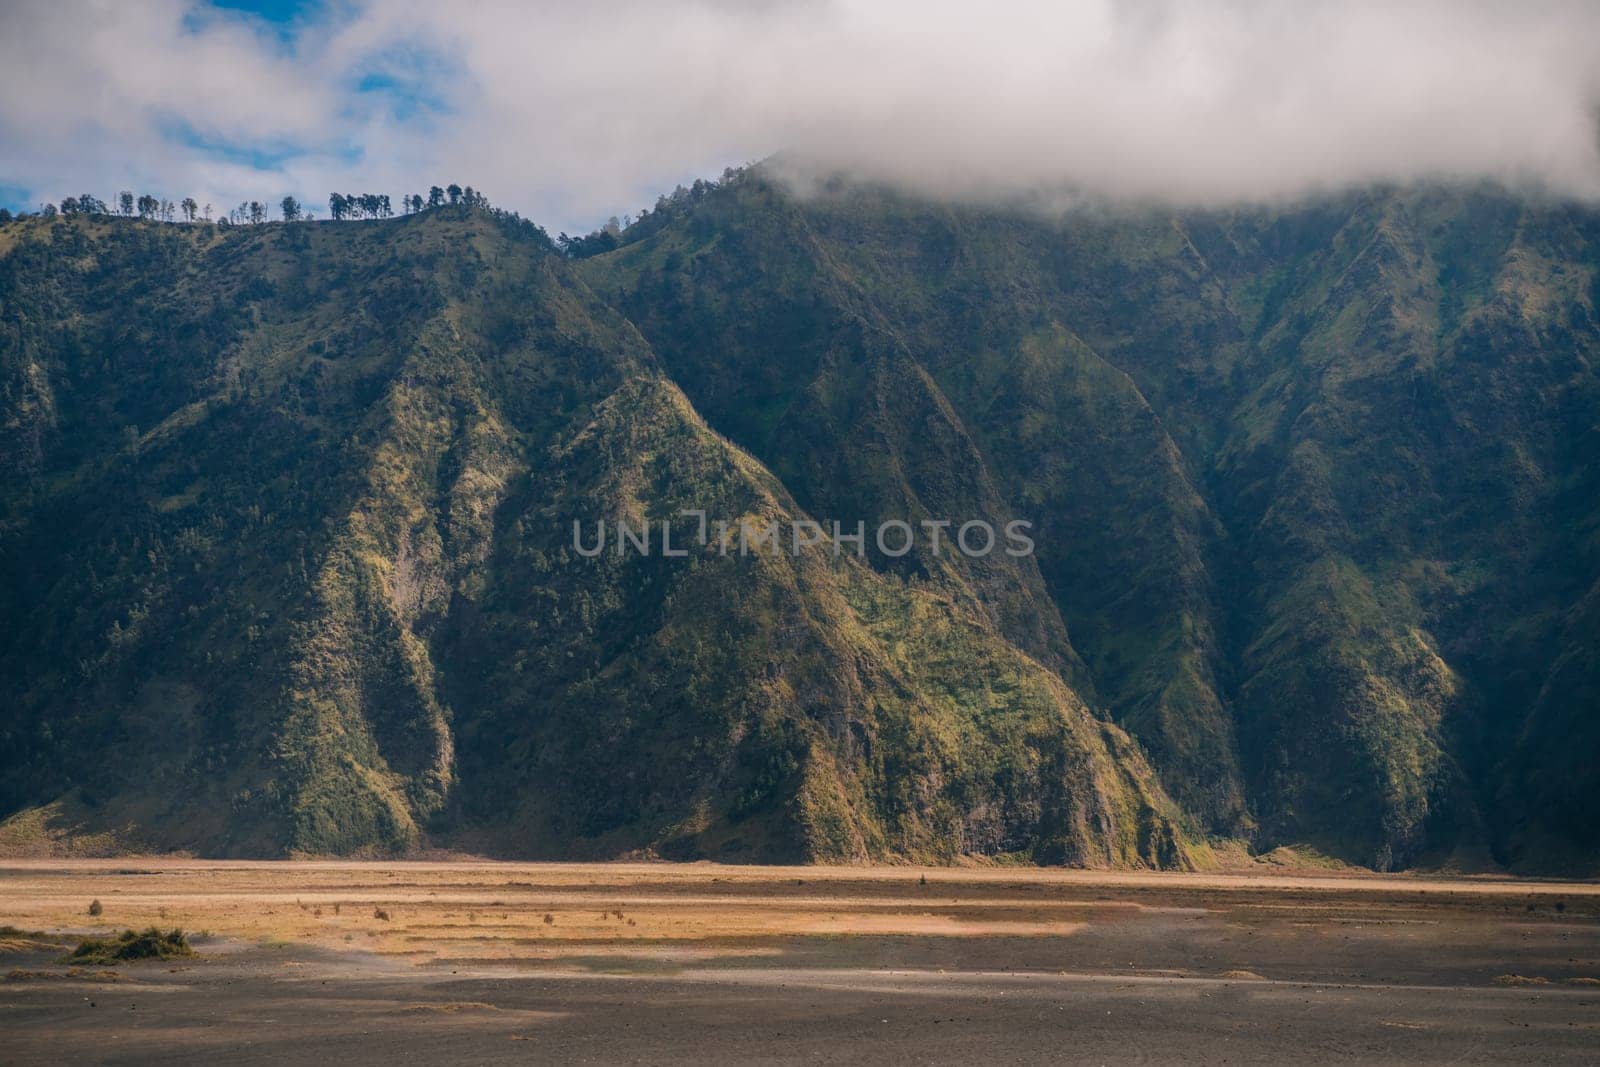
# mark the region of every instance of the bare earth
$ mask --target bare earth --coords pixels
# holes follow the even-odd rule
[[[0,1063],[222,1060],[241,1063],[556,1062],[1214,1062],[1594,1062],[1600,1058],[1600,884],[1357,876],[1178,875],[995,868],[765,868],[654,864],[221,862],[162,859],[0,861],[0,922],[22,933],[0,932]],[[57,961],[78,936],[152,925],[184,928],[194,936],[196,959],[74,969]]]

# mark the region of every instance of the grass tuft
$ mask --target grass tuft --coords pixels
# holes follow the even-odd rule
[[[179,928],[164,932],[155,927],[150,927],[141,932],[128,929],[115,938],[85,938],[74,951],[61,961],[67,963],[91,963],[108,964],[149,959],[162,960],[194,956],[194,952],[183,932]]]

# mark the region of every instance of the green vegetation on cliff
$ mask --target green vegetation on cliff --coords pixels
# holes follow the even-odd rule
[[[1600,217],[1472,189],[1379,190],[1292,208],[1182,214],[1079,211],[1056,217],[932,205],[857,186],[799,199],[754,169],[562,256],[537,230],[470,204],[375,222],[220,228],[81,216],[0,225],[0,819],[0,840],[70,813],[73,834],[228,855],[395,852],[438,843],[501,855],[822,860],[997,858],[1095,865],[1202,865],[1211,837],[1305,845],[1382,868],[1445,861],[1593,870],[1596,853],[1600,430]],[[1029,520],[1035,556],[866,551],[742,554],[690,540],[688,555],[574,551],[572,524],[678,522],[685,508],[732,521]]]

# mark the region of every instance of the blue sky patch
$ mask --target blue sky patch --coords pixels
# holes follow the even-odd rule
[[[0,206],[14,212],[37,210],[38,205],[29,199],[29,190],[23,186],[0,183]]]
[[[352,87],[358,98],[364,98],[357,107],[377,102],[399,120],[422,119],[452,111],[446,90],[459,82],[464,73],[452,59],[425,46],[409,45],[389,49],[366,57],[353,73]]]
[[[252,21],[260,35],[267,38],[276,37],[281,47],[293,51],[297,35],[309,24],[319,20],[324,13],[325,4],[318,0],[214,0],[206,4],[190,9],[180,20],[184,30],[192,34],[201,33],[211,22],[243,15]]]
[[[288,23],[303,15],[316,13],[321,7],[320,0],[212,0],[212,7],[253,15],[272,23]]]
[[[162,135],[168,140],[222,161],[261,171],[280,171],[288,161],[311,155],[329,156],[345,164],[359,163],[364,155],[363,148],[351,145],[340,146],[310,145],[281,140],[251,141],[234,141],[199,131],[185,120],[173,117],[159,123]]]

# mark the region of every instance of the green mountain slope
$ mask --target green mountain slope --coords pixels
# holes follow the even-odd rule
[[[237,854],[403,850],[430,840],[515,855],[609,855],[636,850],[767,859],[953,859],[968,852],[1097,865],[1188,865],[1201,856],[1132,741],[1092,715],[1066,682],[1006,639],[977,595],[955,600],[816,545],[800,556],[725,554],[709,544],[688,558],[574,552],[571,523],[672,517],[690,505],[730,519],[789,521],[804,515],[773,474],[704,425],[630,325],[592,295],[548,247],[474,212],[438,214],[369,228],[296,226],[230,233],[88,221],[39,228],[7,255],[9,412],[8,463],[27,472],[7,487],[5,541],[9,620],[7,647],[7,810],[67,798],[50,817],[81,832],[122,831],[135,844]]]
[[[501,855],[953,860],[969,854],[1094,865],[1197,866],[1215,839],[1301,844],[1378,868],[1438,862],[1594,870],[1600,487],[1600,215],[1477,189],[1376,190],[1289,208],[1179,214],[1078,209],[1060,216],[935,205],[856,185],[799,198],[755,169],[667,204],[574,262],[529,226],[471,207],[382,222],[219,229],[100,219],[23,220],[0,227],[0,620],[0,848],[42,848],[36,835],[233,855],[388,852],[441,844]],[[883,520],[1028,521],[1034,554],[880,551],[870,532]],[[734,524],[865,523],[866,546],[745,554],[713,533],[701,543],[687,508]],[[651,529],[652,553],[616,551],[616,521]],[[575,550],[573,522],[613,534],[598,558]],[[661,553],[662,520],[686,555]]]
[[[1587,737],[1592,634],[1580,605],[1595,577],[1597,216],[1481,190],[1381,190],[1291,209],[1179,215],[1083,210],[1055,219],[927,204],[853,186],[799,201],[750,173],[584,263],[586,277],[624,309],[712,423],[768,461],[804,470],[807,448],[832,455],[808,410],[805,435],[779,436],[748,418],[750,402],[791,382],[809,382],[824,342],[793,327],[769,328],[784,315],[816,325],[813,309],[846,293],[940,395],[999,496],[998,513],[1025,515],[1038,524],[1040,573],[1088,676],[1077,684],[1137,737],[1182,805],[1218,834],[1253,834],[1257,843],[1309,842],[1344,858],[1384,867],[1491,850],[1504,862],[1542,862],[1551,819],[1585,842],[1558,862],[1592,854],[1592,834],[1526,784],[1547,766],[1570,766],[1556,791],[1594,800],[1591,743],[1563,764],[1568,739]],[[806,387],[787,384],[761,406],[786,409]],[[1524,727],[1535,704],[1552,731]]]

